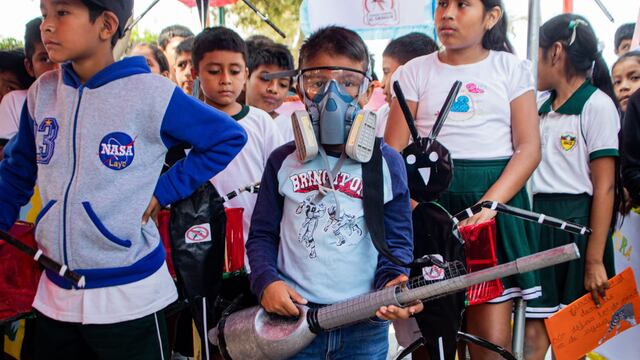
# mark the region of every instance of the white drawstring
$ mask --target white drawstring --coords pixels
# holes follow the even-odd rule
[[[575,42],[577,34],[577,29],[579,25],[583,25],[588,26],[587,22],[581,19],[577,19],[570,21],[569,26],[569,27],[572,31],[572,33],[568,46],[570,46]]]
[[[322,146],[319,147],[319,152],[324,163],[326,169],[327,175],[329,182],[330,188],[336,203],[336,214],[338,218],[341,215],[340,206],[336,192],[333,173],[337,174],[344,163],[346,159],[346,154],[343,152],[340,157],[333,169],[330,169],[330,167],[327,154]],[[330,189],[322,183],[318,185],[319,193],[316,197],[315,202],[325,196]]]

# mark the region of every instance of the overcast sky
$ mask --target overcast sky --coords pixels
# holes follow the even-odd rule
[[[604,56],[610,64],[616,59],[613,53],[613,39],[615,31],[619,25],[628,22],[636,22],[640,9],[640,0],[601,0],[608,8],[616,21],[612,24],[604,15],[596,4],[596,0],[574,0],[574,12],[581,14],[588,18],[595,28],[600,39],[605,44]],[[196,33],[199,28],[197,10],[188,8],[176,0],[161,0],[143,19],[138,25],[141,30],[147,29],[157,34],[164,26],[177,23],[188,26]],[[34,17],[39,16],[39,0],[0,0],[0,7],[4,10],[0,11],[0,37],[9,37],[22,38],[24,30],[24,24]],[[507,13],[513,21],[513,25],[515,32],[512,39],[518,53],[522,57],[526,56],[527,29],[526,16],[528,12],[528,0],[505,0]],[[541,0],[541,12],[543,21],[562,12],[563,0]],[[135,0],[134,14],[139,14],[153,2],[153,0]],[[382,40],[369,43],[373,53],[380,54],[386,44],[387,40]]]

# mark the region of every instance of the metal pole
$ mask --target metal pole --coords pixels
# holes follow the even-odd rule
[[[226,15],[226,11],[223,5],[222,7],[219,7],[219,25],[221,26],[225,26],[226,18],[225,20]]]
[[[532,71],[534,80],[534,84],[537,84],[537,70],[539,39],[539,31],[541,19],[540,10],[540,0],[529,0],[528,34],[527,57],[532,62]],[[526,302],[523,298],[519,298],[515,302],[514,325],[512,343],[512,352],[517,360],[524,360],[524,349],[526,313]]]
[[[526,312],[526,302],[523,298],[518,298],[515,302],[514,326],[513,333],[512,345],[513,349],[512,353],[517,360],[524,360],[524,338],[526,318],[525,316]]]
[[[286,34],[280,29],[269,19],[267,15],[262,14],[255,6],[251,1],[247,0],[242,0],[245,4],[251,8],[261,19],[263,21],[266,23],[283,38],[286,38]]]
[[[527,53],[527,57],[532,63],[532,68],[534,83],[537,83],[537,63],[538,59],[539,37],[539,29],[541,24],[540,5],[540,0],[529,0],[528,32]]]
[[[573,0],[564,0],[563,5],[563,12],[566,13],[572,13],[573,11]]]
[[[595,1],[600,8],[608,19],[609,19],[610,22],[615,23],[615,20],[609,11],[602,2],[601,0],[595,0]]]

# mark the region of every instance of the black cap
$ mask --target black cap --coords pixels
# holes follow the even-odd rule
[[[124,36],[124,31],[126,24],[128,20],[132,15],[133,7],[134,0],[88,0],[91,2],[102,7],[107,10],[113,12],[117,17],[119,21],[118,32],[118,37],[121,38]]]

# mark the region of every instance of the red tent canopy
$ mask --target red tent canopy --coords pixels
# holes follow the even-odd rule
[[[239,0],[209,0],[209,6],[215,7],[219,7],[227,5],[232,4],[238,1]],[[196,5],[196,0],[177,0],[190,7],[195,7]]]
[[[239,0],[209,0],[208,3],[204,0],[177,0],[189,7],[193,7],[197,6],[201,23],[203,27],[209,26],[209,21],[208,15],[210,6],[215,7],[221,7],[226,5],[233,4]]]

